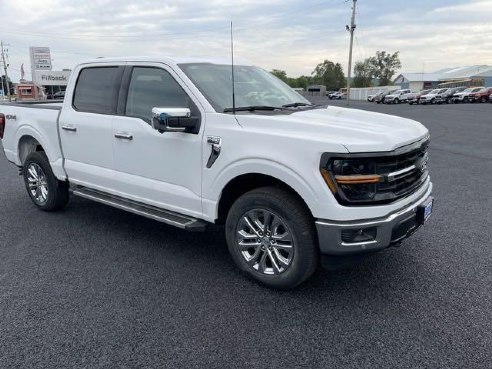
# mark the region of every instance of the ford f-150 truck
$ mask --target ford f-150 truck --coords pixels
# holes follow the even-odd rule
[[[240,269],[265,285],[276,288],[291,288],[306,280],[321,262],[369,254],[399,243],[424,224],[433,209],[432,186],[427,170],[429,133],[422,124],[403,118],[341,107],[314,105],[268,72],[246,63],[233,66],[222,60],[150,58],[102,58],[78,65],[70,78],[63,102],[2,104],[0,108],[0,134],[7,159],[19,167],[28,193],[37,208],[47,211],[62,210],[73,194],[188,230],[201,231],[208,224],[223,224],[230,254]]]

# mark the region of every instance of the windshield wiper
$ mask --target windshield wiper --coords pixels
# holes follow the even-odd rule
[[[271,106],[257,105],[259,106],[244,106],[232,108],[226,108],[222,111],[225,113],[225,112],[242,111],[248,111],[263,110],[268,111],[279,110],[283,110],[283,107]]]
[[[314,104],[301,102],[293,102],[295,103],[291,103],[283,105],[281,106],[284,108],[296,107],[305,106],[315,106]]]

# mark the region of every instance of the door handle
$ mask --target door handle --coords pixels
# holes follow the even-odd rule
[[[67,131],[76,132],[77,130],[77,128],[71,125],[65,125],[61,126],[62,129]]]
[[[133,135],[129,133],[125,132],[116,132],[114,136],[119,139],[133,140]]]

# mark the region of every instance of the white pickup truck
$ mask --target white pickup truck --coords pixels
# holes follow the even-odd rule
[[[0,104],[0,136],[7,159],[19,167],[28,193],[35,205],[43,211],[62,210],[73,194],[188,230],[203,230],[208,223],[223,224],[230,253],[240,269],[265,285],[276,288],[291,288],[306,280],[322,261],[333,262],[378,251],[401,242],[424,223],[432,211],[432,185],[427,171],[429,132],[421,123],[398,117],[339,107],[314,105],[269,73],[248,64],[234,65],[234,84],[231,77],[231,65],[222,60],[150,58],[103,58],[78,65],[73,71],[63,102]]]

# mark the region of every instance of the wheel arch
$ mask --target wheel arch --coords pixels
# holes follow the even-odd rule
[[[49,162],[56,177],[61,180],[66,180],[66,174],[63,169],[61,152],[59,139],[57,134],[56,127],[51,127],[46,131],[37,129],[34,125],[25,124],[20,126],[15,135],[15,140],[16,144],[14,160],[15,164],[19,166],[23,166],[25,160],[30,153],[40,151],[44,152],[47,157]]]
[[[24,134],[26,135],[21,136],[18,142],[18,147],[17,151],[18,159],[21,165],[23,165],[27,157],[31,153],[40,151],[45,152],[44,148],[38,139],[29,134]]]
[[[305,207],[311,216],[313,218],[313,214],[310,208],[300,193],[287,183],[273,176],[267,174],[251,172],[239,175],[233,178],[226,184],[221,193],[221,195],[217,204],[217,216],[216,223],[220,224],[224,224],[228,213],[232,205],[239,197],[248,192],[257,188],[266,187],[275,187],[280,188],[288,192],[297,198]]]

